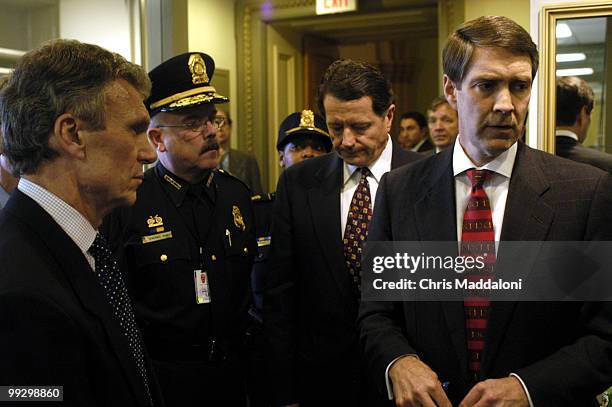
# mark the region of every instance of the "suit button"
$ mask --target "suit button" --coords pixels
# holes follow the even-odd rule
[[[216,259],[217,259],[215,255],[213,254],[211,257],[212,261],[216,261]]]
[[[243,250],[245,254],[248,254],[248,248],[245,247]]]
[[[166,254],[162,254],[160,257],[160,260],[163,262],[167,261],[168,257]]]

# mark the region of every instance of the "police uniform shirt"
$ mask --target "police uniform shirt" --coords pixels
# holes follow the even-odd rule
[[[256,252],[251,205],[248,189],[242,182],[222,171],[212,170],[201,184],[192,185],[176,176],[159,164],[145,173],[145,179],[138,191],[135,206],[115,212],[104,222],[114,244],[128,271],[130,293],[134,299],[137,316],[148,348],[154,359],[182,359],[179,349],[201,345],[203,350],[212,337],[228,351],[240,341],[246,325],[248,306],[250,302],[250,274],[253,256]],[[206,272],[209,283],[211,302],[197,304],[194,274],[197,270]],[[184,356],[198,358],[198,354]]]

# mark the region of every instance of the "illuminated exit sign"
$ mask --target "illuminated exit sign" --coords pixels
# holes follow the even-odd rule
[[[357,11],[357,0],[317,0],[316,5],[316,14],[319,15],[323,14],[340,13],[352,11]]]

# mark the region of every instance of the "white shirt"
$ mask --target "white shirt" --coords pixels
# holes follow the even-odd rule
[[[494,232],[496,242],[500,240],[510,181],[517,153],[518,144],[514,143],[510,148],[491,161],[481,167],[476,166],[467,155],[460,143],[460,135],[458,135],[453,148],[453,170],[455,186],[456,219],[457,227],[457,241],[461,242],[463,217],[471,189],[471,182],[464,171],[474,168],[491,170],[493,174],[485,181],[483,188],[487,194],[492,212]],[[387,367],[385,377],[389,399],[393,399],[393,388],[388,373],[391,366],[400,356],[392,361]],[[530,407],[534,407],[531,398],[525,383],[517,374],[511,372],[510,376],[517,378],[526,393]]]
[[[352,199],[362,174],[358,171],[359,167],[344,162],[343,167],[343,184],[340,191],[341,211],[341,236],[344,236],[344,232],[346,227],[348,214],[350,209]],[[391,170],[392,152],[392,146],[391,137],[388,135],[387,143],[381,154],[373,163],[368,166],[370,173],[367,178],[369,184],[372,206],[372,210],[374,210],[374,204],[378,186],[383,175]]]
[[[510,179],[516,156],[518,146],[516,142],[507,150],[490,162],[481,167],[477,167],[466,154],[459,141],[460,134],[454,144],[453,157],[453,172],[455,179],[455,194],[457,229],[457,241],[461,242],[463,218],[471,190],[471,183],[465,171],[472,168],[489,170],[493,172],[484,183],[483,187],[489,199],[490,205],[492,212],[495,237],[495,241],[499,241],[500,239],[507,198]]]
[[[95,270],[95,262],[93,257],[87,252],[91,246],[95,239],[97,232],[85,217],[74,208],[52,193],[44,188],[24,178],[20,178],[18,188],[23,193],[32,199],[44,209],[58,224],[75,243],[82,252],[93,270]]]
[[[569,130],[563,130],[559,129],[561,130],[556,130],[555,135],[558,136],[562,136],[571,138],[579,142],[579,139],[577,135],[573,132]]]

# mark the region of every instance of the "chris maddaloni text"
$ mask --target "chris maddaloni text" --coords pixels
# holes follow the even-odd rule
[[[522,290],[522,278],[515,281],[505,281],[501,279],[494,280],[485,278],[477,280],[469,280],[465,278],[448,279],[437,280],[424,278],[419,280],[414,280],[403,278],[398,281],[385,281],[382,279],[373,279],[373,285],[374,289],[379,290]]]

